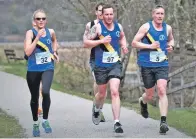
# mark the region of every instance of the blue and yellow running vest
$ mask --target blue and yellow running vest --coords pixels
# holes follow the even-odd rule
[[[114,27],[113,31],[109,31],[104,25],[102,21],[100,21],[101,29],[101,36],[99,37],[100,39],[108,35],[110,35],[112,39],[110,43],[106,44],[100,44],[99,46],[95,47],[95,65],[99,67],[110,67],[119,61],[120,51],[120,47],[119,43],[120,37],[120,29],[117,22],[114,22]]]
[[[44,50],[39,44],[37,44],[34,50],[30,56],[28,58],[27,71],[44,71],[52,69],[54,69],[54,62],[51,57],[51,54],[53,54],[52,45],[51,36],[48,28],[45,28],[46,34],[46,36],[44,37],[40,37],[39,41],[46,45],[48,47],[49,51]],[[32,30],[34,35],[37,36],[37,32],[38,33],[34,28]]]
[[[165,22],[162,23],[163,29],[162,31],[157,31],[154,27],[152,23],[152,21],[150,21],[148,22],[150,26],[149,30],[147,34],[142,40],[142,42],[146,44],[151,44],[152,42],[152,38],[155,41],[159,41],[160,45],[160,51],[156,50],[148,49],[142,49],[138,51],[138,65],[144,67],[155,67],[168,66],[168,62],[167,58],[165,60],[164,57],[165,56],[167,57],[168,53],[166,48],[167,48],[168,37],[167,34],[167,26]]]

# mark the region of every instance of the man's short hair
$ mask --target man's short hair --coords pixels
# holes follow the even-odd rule
[[[152,9],[154,10],[159,8],[163,8],[164,10],[164,6],[162,5],[157,5]]]
[[[162,5],[157,5],[153,8],[152,12],[153,12],[158,9],[161,8],[165,9],[164,8],[164,6]]]
[[[105,9],[111,8],[114,9],[112,5],[108,4],[105,4],[102,9],[102,13],[104,12],[104,8]]]
[[[104,3],[101,2],[97,4],[95,8],[96,11],[98,11],[98,7],[100,6],[104,6]]]

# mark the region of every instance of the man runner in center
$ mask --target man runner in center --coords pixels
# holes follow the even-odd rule
[[[87,36],[84,36],[84,41],[89,39],[89,41],[85,43],[86,47],[91,48],[95,48],[95,66],[94,70],[96,81],[98,85],[98,92],[95,97],[95,102],[94,100],[92,119],[94,124],[98,125],[99,124],[101,120],[100,109],[102,105],[104,102],[107,86],[108,82],[110,86],[110,87],[112,103],[112,107],[114,122],[114,132],[117,133],[123,133],[122,125],[121,124],[119,119],[120,117],[120,102],[119,91],[120,79],[122,78],[121,73],[122,69],[122,65],[120,61],[120,48],[122,48],[124,54],[128,53],[128,50],[126,46],[126,39],[121,24],[117,23],[114,19],[114,10],[112,6],[110,5],[104,5],[102,9],[103,20],[98,22],[98,24],[94,26],[94,29],[92,33]],[[99,39],[98,40],[94,40],[98,35]]]

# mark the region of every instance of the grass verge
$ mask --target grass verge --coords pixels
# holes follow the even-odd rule
[[[169,110],[168,113],[167,120],[169,125],[185,133],[190,136],[196,137],[196,115],[196,111],[191,109],[172,109],[174,110]],[[20,76],[25,77],[26,75],[26,69],[23,62],[19,64],[15,63],[10,65],[11,64],[0,63],[1,68],[0,69],[6,72]],[[69,94],[74,95],[87,99],[92,100],[93,98],[92,96],[86,95],[82,93],[78,93],[73,91],[67,90],[60,84],[54,81],[53,80],[52,88],[59,91],[68,93]],[[157,120],[160,120],[159,108],[149,105],[149,109],[150,117]],[[133,104],[126,102],[121,102],[122,106],[135,110],[138,114],[139,112],[139,105],[133,103]],[[106,100],[106,103],[111,103],[111,101],[110,100]]]
[[[18,122],[14,117],[10,116],[0,109],[0,138],[20,138],[25,137],[23,128],[20,126]]]

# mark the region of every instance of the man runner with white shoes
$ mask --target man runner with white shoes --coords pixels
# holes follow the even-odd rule
[[[104,102],[106,92],[107,84],[111,85],[110,86],[111,95],[112,103],[112,107],[114,122],[114,132],[117,133],[123,133],[122,124],[121,126],[120,119],[120,101],[119,92],[120,80],[122,77],[121,73],[122,71],[122,65],[120,61],[120,49],[122,48],[124,54],[128,53],[128,50],[126,46],[126,39],[121,24],[117,23],[114,19],[114,10],[112,6],[110,5],[104,5],[102,10],[103,20],[98,22],[98,24],[94,26],[94,30],[88,36],[84,36],[84,41],[88,39],[88,44],[87,42],[85,43],[86,47],[91,48],[95,48],[95,66],[94,70],[96,81],[98,85],[98,92],[95,97],[95,102],[94,100],[92,119],[94,124],[98,125],[99,124],[101,120],[100,109],[102,105]],[[99,39],[97,40],[93,40],[97,37],[99,37]]]

